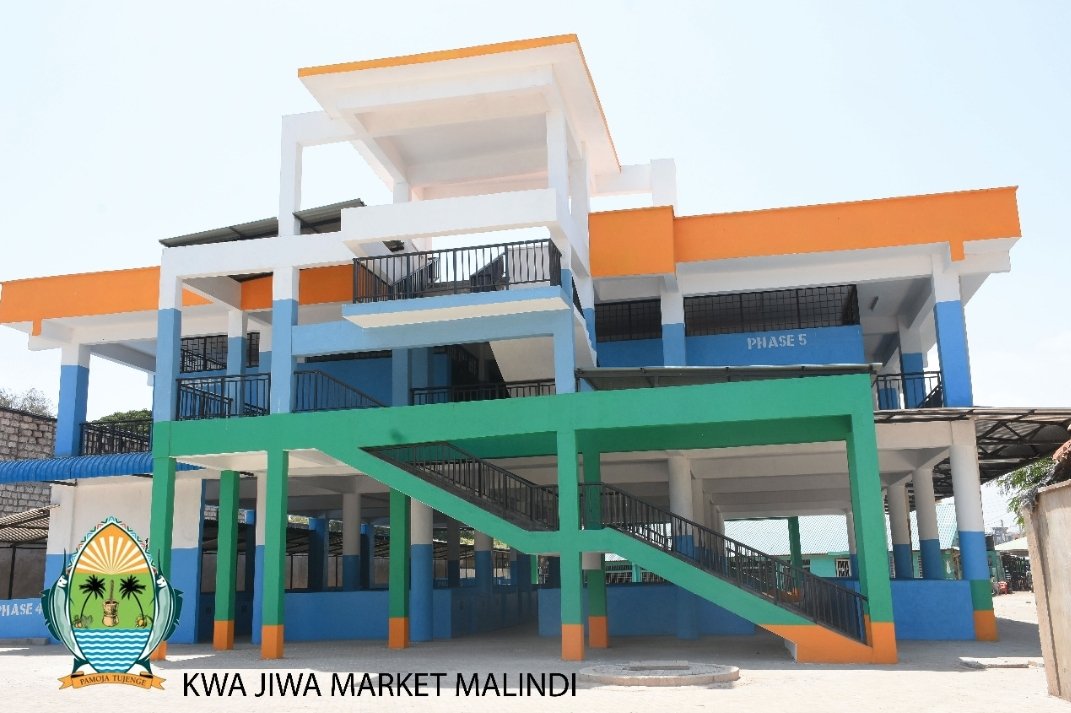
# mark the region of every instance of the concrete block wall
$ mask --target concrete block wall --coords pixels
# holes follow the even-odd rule
[[[0,460],[9,460],[53,457],[56,419],[0,407]],[[0,485],[0,516],[24,511],[49,504],[49,488],[48,484],[19,483]]]

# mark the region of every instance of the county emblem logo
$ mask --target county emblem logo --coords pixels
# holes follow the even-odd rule
[[[110,683],[133,685],[146,689],[161,688],[164,680],[152,673],[149,658],[152,652],[174,632],[181,611],[182,593],[172,587],[153,565],[145,546],[125,524],[110,516],[88,533],[71,559],[65,559],[65,568],[53,586],[42,593],[42,610],[49,632],[75,656],[71,674],[60,678],[61,688]],[[87,665],[92,671],[79,671]]]

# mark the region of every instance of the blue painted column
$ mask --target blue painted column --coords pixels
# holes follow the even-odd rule
[[[360,548],[361,556],[360,589],[371,589],[375,583],[375,527],[369,523],[361,523],[360,530]]]
[[[460,586],[460,529],[458,521],[453,518],[447,518],[447,573],[448,587],[455,588]]]
[[[325,588],[326,580],[326,567],[328,555],[329,534],[328,530],[329,522],[326,517],[309,518],[309,549],[307,565],[307,591],[321,591]]]
[[[180,351],[181,345],[181,329],[182,315],[180,309],[168,308],[158,310],[157,342],[156,349],[156,368],[154,378],[153,405],[153,422],[170,421],[176,419],[177,399],[177,386],[176,381],[179,376],[181,361]]]
[[[970,382],[970,358],[967,346],[967,322],[964,316],[960,288],[960,276],[938,268],[935,263],[934,274],[934,320],[937,330],[937,355],[940,362],[941,385],[945,393],[945,406],[975,406],[975,399]]]
[[[257,496],[255,513],[253,571],[252,586],[253,598],[251,642],[259,645],[261,641],[264,592],[264,576],[265,570],[264,563],[265,541],[265,523],[267,516],[267,475],[262,473],[256,475],[256,490]]]
[[[888,507],[889,525],[893,551],[894,575],[896,579],[914,579],[914,568],[908,507],[908,497],[905,483],[888,485],[886,497]]]
[[[392,406],[404,406],[409,405],[410,401],[411,376],[410,355],[410,349],[394,349],[391,356],[392,378]]]
[[[481,591],[490,592],[492,588],[494,574],[493,569],[492,540],[491,536],[480,532],[475,532],[474,556],[476,585]]]
[[[922,579],[946,579],[944,560],[942,555],[936,511],[936,502],[933,485],[932,468],[917,468],[912,475],[912,482],[916,513],[916,519],[920,548]]]
[[[354,492],[343,494],[343,531],[342,554],[343,576],[342,587],[344,591],[353,591],[359,589],[360,585],[361,557],[361,494]]]
[[[81,454],[81,427],[86,418],[88,396],[90,351],[85,345],[64,345],[62,350],[60,378],[60,388],[55,435],[54,449],[56,457],[76,456]]]
[[[411,499],[410,584],[410,641],[432,641],[434,628],[433,613],[434,562],[433,547],[433,510],[425,504]]]
[[[555,386],[557,394],[572,393],[576,391],[576,380],[575,371],[576,367],[574,322],[573,311],[556,314],[553,338],[554,352],[554,366]],[[571,284],[571,275],[568,270],[562,269],[563,284]],[[568,301],[571,305],[571,291]]]
[[[685,519],[694,521],[693,485],[689,460],[682,456],[670,456],[668,462],[669,484],[669,496],[671,512]],[[676,632],[679,639],[696,639],[699,635],[698,623],[699,609],[699,601],[695,594],[677,586],[676,597]],[[693,556],[695,544],[691,532],[673,532],[674,549],[686,557]]]
[[[228,344],[226,368],[227,375],[234,376],[243,374],[245,370],[245,340],[247,328],[246,316],[241,310],[231,309],[228,313]]]
[[[907,408],[917,408],[924,400],[927,395],[925,381],[921,375],[925,370],[925,355],[917,352],[902,352],[900,360],[901,364],[901,372],[904,376],[903,383],[905,404]],[[909,374],[917,374],[920,376],[912,378]]]
[[[298,270],[291,267],[277,269],[273,276],[272,335],[272,346],[270,407],[271,413],[288,413],[292,410],[294,399],[293,391],[294,385],[293,375],[295,362],[293,354],[293,332],[298,320]]]
[[[663,285],[661,296],[661,307],[663,362],[663,366],[687,366],[683,297],[678,289],[670,289]]]

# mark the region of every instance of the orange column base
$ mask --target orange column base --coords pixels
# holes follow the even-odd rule
[[[213,638],[213,648],[216,650],[230,650],[234,648],[234,620],[222,621],[214,621]]]
[[[592,648],[609,648],[608,624],[608,620],[606,616],[588,616],[588,632],[589,646]]]
[[[562,624],[562,660],[569,661],[579,661],[584,660],[584,626],[581,624]]]
[[[261,656],[263,660],[274,659],[279,659],[283,658],[284,652],[284,625],[262,625],[261,632]]]
[[[993,610],[973,611],[975,636],[976,640],[983,641],[995,641],[999,640],[995,615]]]
[[[162,661],[166,660],[166,655],[167,641],[161,641],[150,655],[150,661]]]
[[[889,664],[898,662],[894,623],[890,622],[879,622],[868,625],[867,629],[870,646],[816,625],[767,625],[763,628],[795,644],[795,658],[798,663],[864,663]]]
[[[403,649],[408,648],[410,643],[409,628],[409,621],[408,617],[390,617],[388,624],[388,648],[393,649]]]

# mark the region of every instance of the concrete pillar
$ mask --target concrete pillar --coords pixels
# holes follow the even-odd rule
[[[251,640],[252,644],[260,644],[264,593],[264,564],[265,524],[267,516],[267,474],[258,474],[256,478],[256,495],[254,534],[254,547],[252,589],[253,596],[252,603],[252,617]]]
[[[576,366],[575,345],[574,318],[570,312],[562,312],[556,317],[553,333],[554,355],[554,373],[556,394],[576,392],[576,381],[575,372]],[[569,277],[569,271],[563,268],[562,273],[563,286]],[[570,294],[569,299],[570,304],[572,299]]]
[[[670,510],[674,514],[688,520],[694,520],[694,510],[691,468],[686,456],[674,455],[669,457],[668,466]],[[698,639],[698,621],[699,601],[695,594],[677,586],[676,595],[676,627],[678,639]],[[691,532],[673,532],[674,549],[686,557],[694,557],[695,544]]]
[[[940,544],[936,510],[936,502],[933,484],[932,467],[915,469],[912,480],[920,550],[922,577],[926,579],[945,579],[945,566]]]
[[[858,567],[856,529],[855,521],[853,512],[850,509],[846,511],[846,524],[848,540],[850,573],[850,577],[857,577],[859,571]]]
[[[342,554],[343,576],[342,588],[346,591],[353,591],[360,588],[361,556],[360,540],[361,530],[361,494],[357,492],[343,493],[342,524]]]
[[[239,478],[237,471],[225,470],[220,473],[219,484],[220,491],[217,518],[218,527],[213,636],[213,648],[217,650],[231,650],[234,646],[238,529]]]
[[[973,407],[973,395],[964,307],[961,298],[959,276],[939,264],[936,257],[934,261],[933,286],[935,299],[934,315],[945,405],[951,407]]]
[[[284,634],[286,551],[287,537],[288,465],[289,452],[281,450],[268,450],[265,515],[264,521],[263,590],[261,622],[261,654],[263,659],[276,659],[284,657]]]
[[[407,648],[410,643],[410,601],[411,565],[410,561],[411,511],[410,498],[403,493],[392,489],[390,493],[390,542],[388,598],[388,648],[399,649]]]
[[[410,632],[412,641],[430,641],[433,637],[433,600],[434,578],[433,527],[433,510],[427,505],[416,500],[411,500],[411,574],[410,597]]]
[[[920,375],[926,370],[926,356],[924,352],[919,332],[902,323],[899,325],[900,369],[903,379],[904,400],[906,408],[917,408],[924,400],[927,395],[924,378]],[[914,377],[908,375],[917,374],[920,376]]]
[[[321,591],[325,588],[327,579],[327,565],[329,541],[329,522],[327,517],[322,516],[309,518],[309,548],[307,564],[307,591]]]
[[[453,588],[460,586],[460,529],[458,521],[452,518],[448,518],[447,523],[447,571],[448,587]]]
[[[675,281],[671,284],[667,284],[665,280],[660,286],[662,333],[663,366],[687,366],[684,315],[684,304],[683,297]]]
[[[371,523],[362,522],[360,526],[360,541],[361,563],[359,588],[364,589],[371,589],[375,583],[375,563],[376,555],[375,528]]]
[[[179,376],[181,361],[181,326],[182,322],[181,303],[182,286],[179,280],[161,276],[159,307],[157,318],[156,367],[153,385],[153,422],[171,421],[176,419],[177,399],[177,386],[176,381]]]
[[[74,344],[63,346],[61,356],[60,385],[54,447],[56,457],[75,456],[81,455],[81,427],[86,418],[88,394],[90,353],[87,346]]]
[[[583,552],[582,557],[583,576],[587,586],[588,634],[588,643],[591,648],[608,648],[609,644],[608,633],[608,619],[607,614],[605,562],[604,554],[600,552]]]
[[[302,160],[303,148],[296,136],[292,133],[284,130],[281,143],[281,157],[279,211],[278,223],[279,227],[279,235],[300,235],[300,222],[294,214],[299,210],[301,201],[302,175]]]
[[[241,375],[245,369],[245,341],[247,330],[247,321],[245,313],[239,309],[230,309],[228,313],[228,344],[226,372],[228,376]]]
[[[474,532],[474,559],[476,587],[483,591],[490,592],[492,588],[494,575],[493,568],[493,542],[491,536],[480,532]]]
[[[299,289],[299,271],[292,267],[277,268],[273,275],[272,336],[271,383],[270,403],[271,413],[288,413],[292,410],[294,381],[293,376],[295,360],[293,356],[293,331],[298,319]]]
[[[893,552],[895,579],[914,579],[914,571],[906,484],[901,483],[888,486],[886,495]]]
[[[803,561],[801,535],[800,531],[799,518],[794,516],[787,519],[790,548],[790,560],[793,567],[802,571],[804,565]]]
[[[176,463],[174,459],[166,457],[155,457],[153,461],[153,472],[151,496],[150,527],[150,553],[159,572],[169,579],[171,575],[172,551],[172,541],[174,526]],[[152,660],[163,660],[166,656],[166,641],[162,641],[151,655]]]
[[[560,597],[562,634],[561,647],[563,660],[580,660],[584,659],[583,582],[581,554],[576,545],[575,533],[579,532],[580,522],[578,450],[576,431],[564,430],[557,433],[557,481],[559,492],[559,518],[561,531],[570,535],[561,538],[560,565]]]
[[[989,563],[986,549],[975,429],[973,420],[951,421],[952,435],[952,445],[950,449],[950,462],[963,578],[969,581],[974,611],[975,636],[979,640],[994,640],[998,639],[996,621],[993,609]]]

